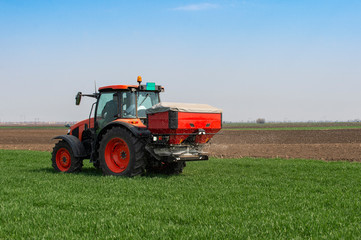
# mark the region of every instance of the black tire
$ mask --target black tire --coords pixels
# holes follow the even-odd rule
[[[183,161],[178,161],[180,162],[175,162],[167,163],[165,168],[164,173],[170,175],[177,174],[181,174],[183,171],[184,167],[186,167],[186,163]]]
[[[186,167],[186,163],[184,161],[181,161],[177,162],[160,162],[159,164],[155,165],[155,164],[151,166],[147,166],[147,173],[150,174],[154,173],[157,174],[174,175],[181,174],[183,171],[184,167]]]
[[[104,175],[126,176],[131,177],[143,174],[145,171],[146,160],[145,155],[145,150],[144,145],[141,140],[125,129],[120,127],[116,127],[108,130],[104,135],[100,141],[99,152],[99,163]]]
[[[97,161],[93,162],[93,166],[97,169],[100,169],[100,163],[98,159]]]
[[[52,156],[52,167],[53,167],[55,171],[60,172],[72,173],[79,172],[81,171],[83,164],[83,159],[75,157],[71,148],[68,143],[63,140],[62,140],[55,144],[55,145],[53,149]]]

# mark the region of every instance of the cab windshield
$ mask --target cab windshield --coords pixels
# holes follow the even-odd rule
[[[135,117],[142,118],[146,118],[146,110],[154,105],[159,103],[159,96],[158,92],[141,91],[139,92],[132,92],[128,91],[130,92],[122,92],[121,95],[121,106],[122,118],[137,118]],[[137,107],[135,107],[135,103],[137,103]],[[136,116],[136,111],[137,111],[137,115]]]
[[[159,93],[157,92],[151,92],[143,91],[145,92],[139,91],[141,92],[137,92],[137,102],[138,118],[146,118],[146,110],[159,103]]]

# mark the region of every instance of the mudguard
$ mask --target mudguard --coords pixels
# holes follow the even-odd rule
[[[151,132],[149,130],[136,127],[131,124],[123,122],[116,121],[112,121],[114,122],[111,122],[102,129],[98,135],[99,136],[100,136],[106,131],[110,128],[117,126],[121,126],[126,128],[127,129],[137,137],[140,137],[145,138],[150,136],[151,134]]]
[[[55,139],[61,139],[67,142],[71,148],[75,157],[85,157],[87,156],[86,151],[83,145],[80,140],[76,137],[71,135],[62,135],[52,138]]]

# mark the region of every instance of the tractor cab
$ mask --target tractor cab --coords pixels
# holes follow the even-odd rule
[[[114,121],[119,121],[136,125],[139,127],[145,127],[147,119],[146,110],[159,103],[160,101],[159,92],[163,92],[164,88],[154,83],[147,83],[144,85],[141,84],[142,80],[139,75],[137,80],[140,85],[112,85],[99,88],[99,93],[91,94],[83,94],[79,92],[76,97],[76,105],[80,104],[81,96],[97,97],[95,116],[92,120],[95,124],[95,129],[98,131],[102,129],[110,123]]]
[[[103,87],[99,89],[100,93],[98,98],[95,116],[95,122],[99,129],[102,128],[112,121],[120,119],[123,121],[133,124],[135,119],[139,119],[144,124],[146,124],[147,115],[145,111],[160,102],[159,92],[164,91],[161,86],[149,85],[130,86],[128,85],[119,85]]]

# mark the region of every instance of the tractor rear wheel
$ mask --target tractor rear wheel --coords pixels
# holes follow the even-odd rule
[[[93,165],[96,169],[100,169],[100,164],[98,160],[94,162],[93,161]]]
[[[145,156],[145,152],[144,145],[141,140],[125,129],[119,127],[115,127],[110,129],[105,133],[100,142],[99,152],[100,158],[100,167],[105,175],[126,176],[132,177],[138,175],[143,174],[145,170],[146,161]]]
[[[83,159],[75,157],[71,148],[68,143],[63,140],[61,140],[54,146],[52,154],[52,167],[58,172],[64,172],[69,173],[80,172],[82,168],[83,164]]]

